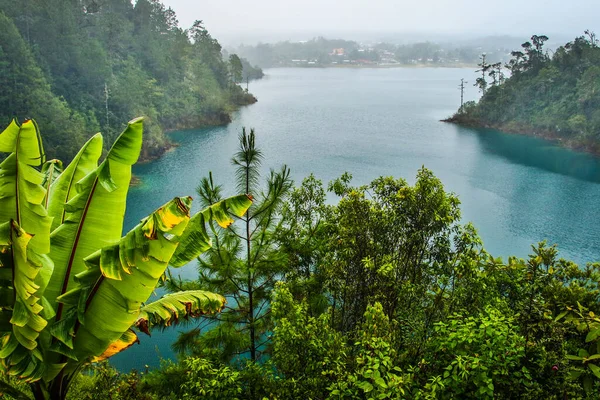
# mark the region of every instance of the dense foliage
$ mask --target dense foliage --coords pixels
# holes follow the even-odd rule
[[[523,43],[521,51],[512,51],[512,60],[505,66],[511,75],[505,80],[502,66],[487,63],[484,57],[481,63],[476,84],[484,94],[478,103],[466,103],[451,120],[462,124],[496,128],[512,132],[537,134],[556,139],[569,146],[596,152],[600,151],[600,49],[595,33],[586,30],[586,34],[558,48],[551,56],[543,47],[548,38],[542,35],[534,35],[530,41]]]
[[[383,177],[363,186],[352,186],[349,173],[331,182],[327,189],[340,200],[328,205],[325,186],[311,175],[300,186],[273,194],[275,180],[283,183],[286,176],[275,173],[261,186],[257,171],[247,167],[261,157],[252,135],[241,135],[240,151],[234,158],[242,185],[249,171],[257,201],[246,218],[235,222],[230,232],[216,227],[212,232],[215,248],[200,260],[200,278],[193,282],[171,282],[171,290],[205,287],[228,294],[229,306],[222,319],[210,319],[213,327],[181,334],[186,343],[177,362],[166,360],[158,370],[116,375],[104,366],[80,377],[75,384],[78,395],[97,398],[320,399],[463,399],[596,399],[600,389],[600,263],[583,266],[558,258],[557,248],[541,243],[533,247],[529,258],[501,260],[487,253],[473,226],[460,224],[459,198],[445,191],[443,185],[428,169],[420,169],[413,186],[404,180]],[[202,182],[199,192],[209,204],[222,190],[208,178]],[[259,293],[260,305],[249,306],[250,292]],[[253,350],[251,329],[261,345]],[[281,205],[265,208],[271,201],[278,204],[283,197]],[[248,240],[246,226],[254,227]],[[255,222],[263,214],[269,221]],[[114,386],[126,394],[115,393]]]
[[[132,120],[111,147],[104,160],[98,163],[102,152],[102,135],[94,135],[64,170],[59,160],[46,161],[38,125],[31,119],[19,126],[14,120],[0,135],[0,152],[8,153],[0,167],[0,373],[28,383],[36,400],[60,400],[65,398],[71,383],[84,365],[104,360],[126,349],[139,340],[134,330],[149,334],[151,327],[175,325],[178,320],[220,311],[226,301],[222,296],[204,291],[183,291],[165,295],[153,302],[146,304],[169,265],[180,266],[194,259],[210,247],[205,222],[214,220],[223,227],[233,222],[229,214],[241,217],[252,203],[246,194],[222,200],[191,216],[191,197],[176,197],[148,216],[122,237],[123,224],[132,166],[138,159],[142,145],[142,118]],[[0,381],[0,390],[18,398],[27,397],[18,387]]]
[[[220,45],[198,21],[189,29],[180,28],[174,12],[156,0],[100,0],[80,1],[0,0],[0,124],[7,125],[14,116],[21,119],[35,116],[42,124],[41,128],[46,135],[46,148],[51,157],[70,160],[87,138],[84,133],[103,131],[110,144],[123,128],[123,122],[139,115],[147,116],[142,159],[158,156],[170,145],[163,131],[170,129],[190,128],[229,122],[231,113],[237,106],[254,102],[255,98],[240,88],[229,59],[223,58]],[[260,77],[260,71],[250,70],[251,76]]]

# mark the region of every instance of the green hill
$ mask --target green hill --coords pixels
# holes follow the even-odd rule
[[[483,60],[479,65],[480,76],[477,80],[476,84],[484,94],[478,103],[468,102],[452,117],[447,121],[475,127],[489,127],[511,132],[537,135],[557,140],[566,146],[600,154],[600,48],[594,33],[586,31],[586,36],[581,36],[559,48],[551,54],[544,49],[543,45],[548,38],[544,36],[533,36],[531,42],[525,42],[522,46],[522,50],[512,52],[513,59],[506,65],[510,72],[510,78],[503,77],[503,69],[499,64],[489,65]]]
[[[198,20],[189,30],[180,28],[174,12],[156,0],[137,0],[134,6],[130,0],[28,0],[18,1],[0,0],[0,124],[6,126],[11,119],[35,118],[45,124],[40,127],[47,139],[45,144],[50,156],[68,160],[88,136],[102,130],[110,144],[129,119],[142,115],[147,117],[143,157],[149,159],[159,155],[170,146],[164,130],[200,127],[230,122],[230,113],[241,105],[256,102],[255,98],[239,87],[243,68],[236,56],[224,60],[220,45]]]

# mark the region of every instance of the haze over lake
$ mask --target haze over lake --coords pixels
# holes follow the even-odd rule
[[[129,229],[141,218],[176,195],[194,195],[200,179],[212,171],[215,181],[223,184],[226,193],[235,195],[234,172],[229,160],[238,147],[238,135],[244,126],[256,129],[258,146],[264,151],[264,172],[287,163],[297,183],[312,172],[325,183],[347,171],[353,174],[355,184],[364,184],[381,175],[403,177],[412,183],[418,169],[424,165],[441,179],[447,190],[455,192],[462,202],[463,222],[472,222],[480,233],[486,249],[495,256],[527,256],[532,244],[544,239],[559,245],[560,256],[582,263],[600,260],[599,226],[600,210],[594,207],[600,198],[600,163],[597,158],[559,148],[544,140],[490,131],[477,131],[439,122],[457,109],[461,97],[457,87],[462,77],[473,82],[473,71],[464,69],[399,68],[395,69],[268,69],[266,79],[250,83],[250,91],[258,97],[259,103],[240,109],[231,125],[197,131],[176,132],[171,135],[181,146],[153,163],[135,166],[134,172],[144,183],[130,190],[125,228]],[[176,335],[176,330],[153,334],[153,340],[141,336],[142,344],[114,357],[112,363],[122,370],[158,365],[157,346],[162,357],[172,357],[169,345]],[[179,271],[183,277],[192,278],[196,276],[193,264]],[[476,98],[476,89],[470,87],[467,93],[469,99]]]

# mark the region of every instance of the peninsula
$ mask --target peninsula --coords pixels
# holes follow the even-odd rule
[[[478,77],[475,84],[483,94],[479,102],[465,102],[454,115],[445,121],[473,127],[492,128],[508,132],[538,136],[554,140],[566,147],[600,155],[600,48],[595,34],[587,30],[584,35],[560,47],[552,55],[544,49],[544,44],[549,38],[543,35],[535,35],[521,46],[521,50],[512,52],[512,58],[504,67],[500,64],[489,64],[483,55],[477,71]],[[504,76],[507,68],[509,77]]]

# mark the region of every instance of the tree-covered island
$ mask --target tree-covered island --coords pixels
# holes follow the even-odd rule
[[[527,134],[555,140],[564,146],[600,155],[600,49],[596,35],[589,30],[585,34],[551,52],[544,49],[544,44],[548,39],[547,35],[533,35],[530,41],[523,43],[521,51],[512,51],[513,58],[504,66],[499,63],[491,64],[486,61],[486,56],[482,55],[475,84],[483,94],[479,102],[467,102],[461,106],[457,113],[445,121],[468,126],[498,129],[506,132]],[[503,72],[508,68],[508,78]]]

